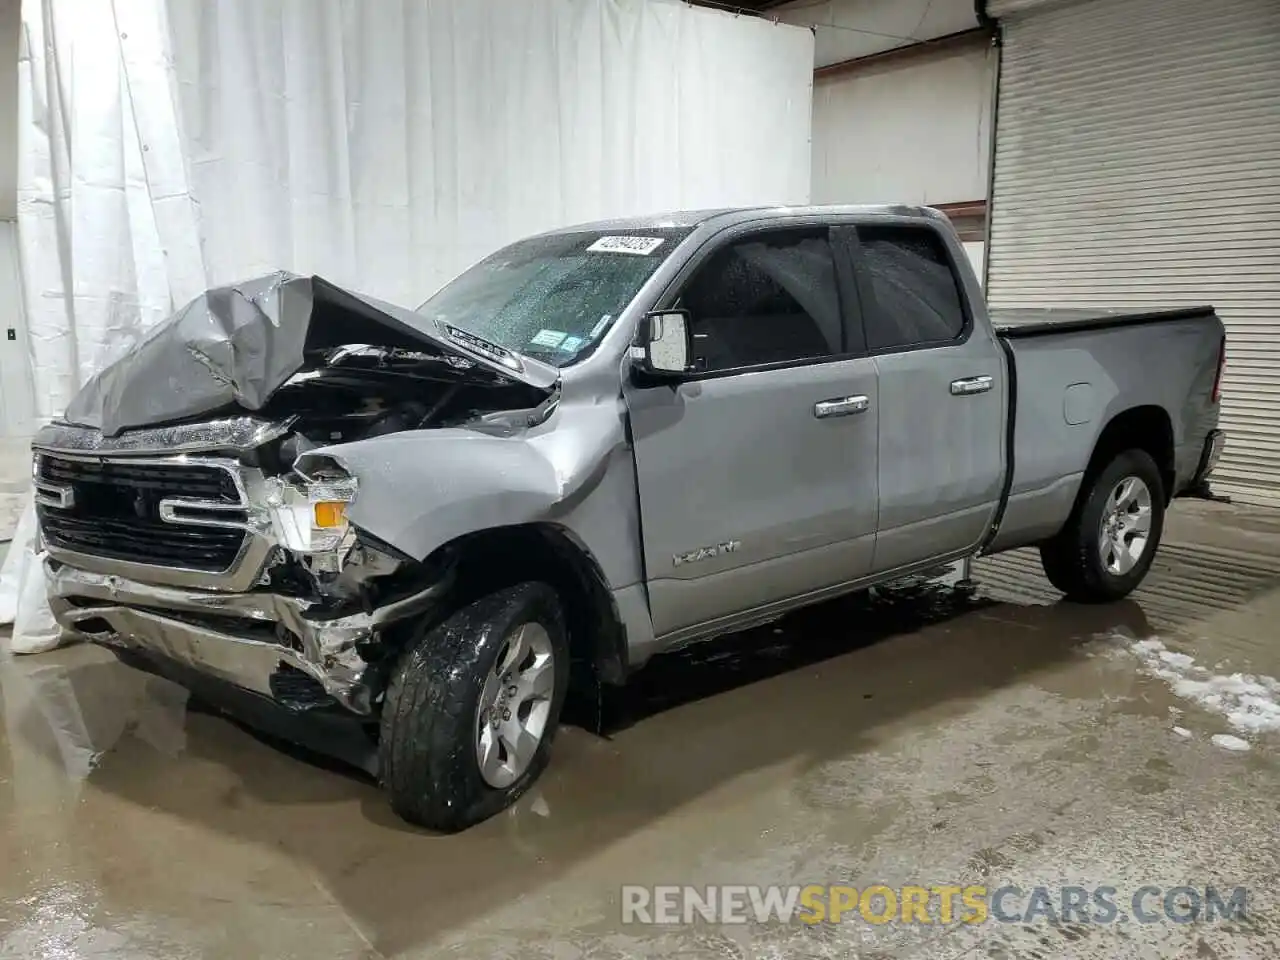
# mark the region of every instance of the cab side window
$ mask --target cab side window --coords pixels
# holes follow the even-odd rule
[[[835,266],[827,229],[774,231],[744,238],[711,255],[698,269],[683,290],[678,305],[690,311],[695,363],[706,373],[809,360],[818,360],[840,354],[845,350]]]
[[[942,238],[928,227],[860,226],[857,231],[858,239],[859,278],[865,295],[869,293],[873,303],[863,302],[867,347],[874,352],[949,342],[962,336],[967,325],[960,284]]]

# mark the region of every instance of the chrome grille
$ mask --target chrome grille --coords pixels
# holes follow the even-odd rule
[[[82,459],[39,453],[35,478],[37,509],[42,535],[51,548],[133,563],[218,573],[231,569],[244,547],[247,531],[235,527],[165,521],[161,515],[160,502],[174,499],[208,505],[220,522],[245,523],[248,514],[235,508],[244,501],[231,471],[202,462]]]

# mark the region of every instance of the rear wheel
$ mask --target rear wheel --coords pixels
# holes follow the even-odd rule
[[[396,813],[413,824],[448,832],[464,829],[512,805],[545,769],[568,683],[568,641],[561,605],[554,591],[544,583],[529,582],[490,594],[462,608],[430,630],[406,650],[393,673],[383,708],[379,746],[380,776]]]
[[[1119,454],[1101,470],[1086,479],[1087,486],[1061,533],[1040,547],[1042,565],[1049,580],[1070,599],[1085,602],[1109,602],[1126,596],[1142,582],[1150,567],[1161,538],[1166,500],[1163,482],[1155,462],[1145,451],[1134,449]]]

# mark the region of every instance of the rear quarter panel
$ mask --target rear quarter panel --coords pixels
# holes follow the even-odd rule
[[[1086,468],[1102,431],[1115,417],[1137,406],[1157,406],[1169,414],[1175,447],[1175,491],[1187,483],[1194,472],[1206,435],[1217,424],[1218,408],[1211,400],[1224,326],[1216,316],[1204,315],[1190,318],[1007,339],[1016,376],[1012,482],[1002,524],[988,552],[1036,543],[1056,533],[1069,515]]]

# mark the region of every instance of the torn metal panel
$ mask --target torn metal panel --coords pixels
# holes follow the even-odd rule
[[[312,600],[264,591],[224,594],[141,582],[46,561],[45,572],[53,613],[62,628],[108,646],[148,651],[265,695],[277,695],[272,685],[283,662],[312,680],[324,694],[356,713],[369,714],[374,693],[367,672],[371,665],[361,653],[362,646],[377,640],[379,632],[425,611],[440,600],[452,583],[451,570],[443,570],[437,578],[372,611],[326,617],[323,605]],[[296,707],[304,710],[323,703],[303,702]]]

